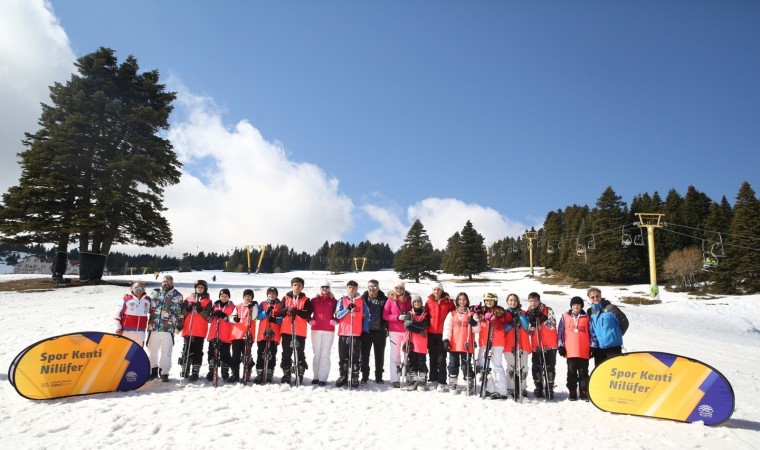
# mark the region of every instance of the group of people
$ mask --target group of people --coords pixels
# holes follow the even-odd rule
[[[592,287],[586,294],[592,306],[585,312],[583,298],[572,297],[569,310],[557,317],[536,292],[529,293],[525,310],[517,294],[509,294],[503,307],[495,293],[486,293],[478,305],[471,305],[468,294],[460,291],[453,300],[436,282],[426,300],[408,291],[400,280],[386,296],[374,278],[361,295],[356,281],[347,282],[344,293],[336,296],[329,281],[321,283],[318,294],[310,299],[304,292],[304,279],[297,277],[290,281],[291,290],[280,298],[276,287],[267,288],[265,301],[255,302],[253,289],[244,289],[242,302],[234,304],[228,288],[221,289],[216,300],[211,300],[206,280],[196,281],[193,293],[184,298],[174,287],[173,278],[167,274],[158,288],[147,294],[143,282],[135,282],[123,298],[116,320],[118,333],[146,346],[149,356],[152,378],[168,382],[175,334],[180,332],[185,342],[179,361],[181,378],[198,381],[204,356],[203,347],[207,341],[208,381],[272,383],[280,346],[281,383],[300,385],[309,366],[304,352],[309,332],[313,352],[311,384],[325,386],[330,373],[333,342],[338,335],[339,373],[335,385],[355,388],[370,381],[371,363],[370,354],[374,352],[374,382],[384,384],[386,344],[390,344],[389,378],[393,388],[418,389],[457,392],[460,371],[464,382],[464,393],[496,399],[527,397],[528,361],[532,361],[533,396],[554,398],[556,355],[566,358],[568,398],[588,400],[589,361],[593,356],[595,365],[622,352],[622,339],[629,322],[621,310],[601,297],[601,290]]]

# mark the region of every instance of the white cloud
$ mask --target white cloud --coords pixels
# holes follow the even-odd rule
[[[350,229],[354,203],[339,191],[338,179],[328,177],[323,170],[314,164],[292,162],[280,144],[266,141],[258,130],[247,121],[239,121],[233,129],[224,128],[220,114],[210,99],[192,95],[183,89],[178,89],[177,113],[186,112],[186,118],[174,119],[168,135],[184,167],[180,183],[165,190],[165,204],[169,209],[165,214],[169,221],[174,235],[174,245],[160,250],[173,253],[205,251],[222,252],[249,244],[284,244],[298,251],[315,252],[324,241],[337,241]]]
[[[41,0],[4,0],[0,17],[0,106],[0,124],[0,162],[0,193],[4,193],[10,186],[17,185],[21,171],[16,154],[24,150],[21,141],[25,132],[33,132],[38,128],[37,121],[41,112],[40,102],[49,103],[49,87],[56,81],[63,82],[68,79],[75,68],[73,64],[76,58],[70,47],[68,37],[53,13],[49,2]]]
[[[410,226],[416,219],[420,219],[426,230],[435,248],[444,249],[450,236],[463,228],[467,220],[471,221],[475,229],[484,237],[486,242],[492,242],[505,237],[515,237],[522,234],[527,227],[523,224],[512,220],[502,215],[494,209],[475,204],[468,204],[457,199],[427,198],[408,207],[406,216],[407,222],[403,223],[398,220],[399,216],[390,208],[371,204],[363,205],[361,209],[381,225],[367,235],[374,242],[373,237],[377,237],[379,241],[387,242],[395,250],[402,244]]]

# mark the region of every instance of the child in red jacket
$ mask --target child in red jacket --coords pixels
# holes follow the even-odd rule
[[[408,343],[405,351],[408,353],[409,375],[410,382],[408,390],[413,391],[421,387],[423,391],[426,390],[426,382],[428,371],[426,364],[426,356],[428,348],[427,335],[427,331],[430,321],[429,315],[423,305],[421,297],[416,294],[412,296],[412,310],[407,314],[407,318],[404,323],[407,334],[404,341]]]

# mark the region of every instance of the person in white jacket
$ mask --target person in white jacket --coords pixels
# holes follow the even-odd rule
[[[116,329],[115,334],[121,335],[130,339],[144,347],[145,336],[150,310],[150,298],[145,292],[145,284],[139,281],[132,284],[130,292],[124,295],[121,301],[115,317],[116,323]]]

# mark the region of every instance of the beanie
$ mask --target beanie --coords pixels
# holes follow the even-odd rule
[[[250,295],[253,299],[254,295],[254,291],[251,289],[245,289],[243,293],[243,297]]]
[[[228,297],[231,297],[230,289],[224,288],[220,290],[219,294],[220,298],[222,294],[227,294]]]
[[[570,307],[571,307],[576,304],[583,306],[584,302],[582,298],[577,296],[576,296],[572,298],[570,302]]]

